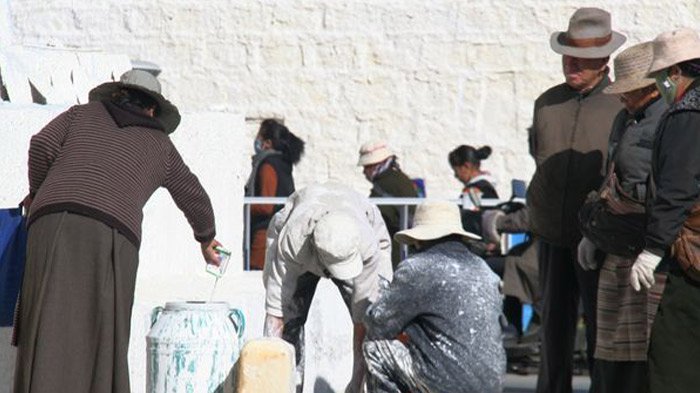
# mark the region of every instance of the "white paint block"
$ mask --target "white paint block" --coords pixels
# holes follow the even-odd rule
[[[245,344],[241,352],[237,369],[236,382],[236,393],[293,393],[295,389],[294,375],[295,354],[294,347],[280,338],[269,337],[252,340]]]

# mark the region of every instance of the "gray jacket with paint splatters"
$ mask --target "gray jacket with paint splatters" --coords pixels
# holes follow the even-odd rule
[[[402,331],[409,336],[408,346],[413,359],[416,374],[436,393],[479,392],[501,392],[505,373],[506,361],[499,320],[502,304],[498,278],[482,259],[471,253],[462,242],[448,241],[433,246],[408,258],[400,264],[389,287],[380,292],[378,300],[368,309],[365,321],[368,329],[368,340],[393,339]]]

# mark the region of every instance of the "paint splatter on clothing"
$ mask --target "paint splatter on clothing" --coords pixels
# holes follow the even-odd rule
[[[433,246],[403,261],[395,272],[393,281],[381,292],[376,302],[368,309],[365,321],[370,342],[365,344],[365,351],[371,350],[371,341],[391,340],[404,331],[409,337],[407,347],[413,362],[403,362],[413,368],[402,372],[412,374],[433,393],[476,392],[498,392],[502,390],[506,361],[499,318],[501,314],[502,300],[499,288],[499,280],[482,259],[471,253],[462,242],[448,241]],[[386,361],[382,364],[367,364],[371,373],[393,363],[388,357],[366,355],[368,363]]]

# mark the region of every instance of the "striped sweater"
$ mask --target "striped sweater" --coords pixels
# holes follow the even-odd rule
[[[166,187],[179,209],[183,211],[194,232],[195,239],[201,242],[212,240],[216,234],[213,210],[208,196],[196,177],[189,169],[157,120],[130,111],[110,103],[93,102],[85,105],[74,106],[54,119],[31,139],[29,154],[29,176],[30,194],[34,196],[29,215],[29,225],[44,214],[67,211],[92,217],[118,230],[138,247],[141,239],[142,208],[158,187]]]

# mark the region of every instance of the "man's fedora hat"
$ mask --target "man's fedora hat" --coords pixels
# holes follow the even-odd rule
[[[560,54],[580,58],[606,58],[627,41],[625,36],[611,29],[611,18],[609,12],[596,8],[578,8],[570,18],[567,32],[553,32],[550,41],[550,45],[553,51]]]
[[[617,55],[614,60],[615,81],[602,91],[606,94],[619,94],[629,92],[649,86],[654,85],[655,79],[647,77],[647,72],[653,60],[653,45],[651,41],[632,46],[626,49]]]
[[[653,61],[647,73],[652,74],[672,66],[686,61],[700,58],[700,38],[695,30],[688,28],[683,28],[676,30],[662,33],[655,38],[653,42]]]
[[[114,93],[122,89],[133,89],[138,90],[148,95],[156,101],[158,105],[157,114],[155,118],[162,124],[167,134],[172,133],[180,123],[181,117],[176,106],[169,102],[161,93],[161,86],[157,78],[147,71],[139,70],[130,70],[121,75],[119,82],[110,82],[101,84],[90,91],[88,97],[90,102],[106,100],[111,100]]]

